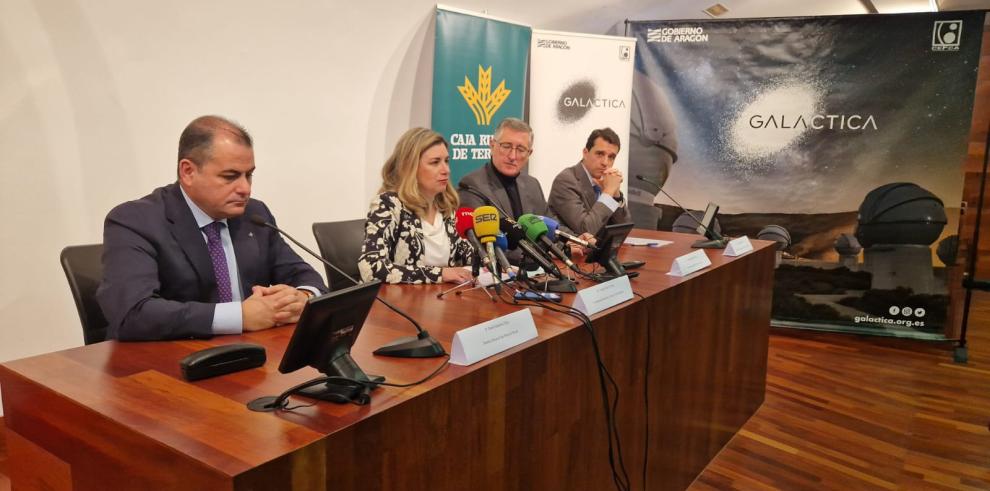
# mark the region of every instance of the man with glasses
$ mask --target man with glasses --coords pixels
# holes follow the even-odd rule
[[[540,182],[536,178],[521,173],[527,164],[533,149],[533,129],[525,122],[516,118],[505,118],[497,125],[493,138],[490,142],[491,160],[482,167],[464,176],[460,182],[459,198],[463,206],[473,208],[490,204],[474,193],[464,189],[465,185],[489,199],[500,209],[512,214],[513,219],[527,213],[544,216],[548,216],[548,208]],[[517,263],[521,255],[520,251],[516,250],[508,253],[509,260]]]
[[[620,148],[619,136],[610,128],[595,129],[588,137],[580,162],[561,171],[554,180],[549,197],[549,206],[552,212],[568,227],[578,233],[588,233],[594,235],[607,224],[628,223],[630,219],[620,187],[623,180],[622,172],[613,167]]]
[[[547,204],[539,181],[532,176],[520,174],[527,164],[532,151],[533,135],[532,128],[525,122],[516,118],[505,118],[497,126],[493,138],[490,142],[491,160],[482,167],[466,175],[461,179],[460,184],[468,186],[491,200],[501,209],[512,214],[515,219],[526,213],[547,216]],[[460,189],[460,199],[463,206],[474,208],[488,204],[475,194]]]
[[[191,121],[180,136],[176,182],[157,189],[146,197],[117,206],[107,215],[104,226],[103,278],[96,295],[108,323],[108,338],[122,340],[152,340],[205,337],[259,330],[297,321],[308,296],[327,291],[319,274],[296,254],[273,229],[252,223],[246,217],[257,216],[269,224],[275,220],[265,204],[250,197],[255,164],[251,137],[241,126],[219,116],[204,116]]]

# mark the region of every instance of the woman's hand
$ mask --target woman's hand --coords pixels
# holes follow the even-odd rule
[[[462,283],[473,279],[470,271],[460,267],[447,267],[442,269],[442,278],[443,282],[454,283]]]

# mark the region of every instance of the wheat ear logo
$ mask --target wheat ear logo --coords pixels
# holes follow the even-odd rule
[[[465,76],[464,86],[457,86],[460,93],[474,114],[478,125],[490,125],[492,118],[510,94],[511,90],[505,88],[505,79],[502,80],[493,93],[491,89],[492,67],[490,66],[486,69],[478,65],[478,85],[477,90],[467,76]]]

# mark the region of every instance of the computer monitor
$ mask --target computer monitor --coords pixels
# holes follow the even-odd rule
[[[357,285],[309,299],[301,315],[279,366],[279,372],[289,373],[307,366],[313,367],[329,377],[338,377],[372,383],[385,381],[382,377],[377,377],[366,375],[350,356],[350,349],[358,336],[381,286],[381,282],[376,280],[371,282]],[[327,383],[301,390],[299,394],[318,399],[339,402],[343,396],[349,396],[364,389],[361,385],[339,380],[331,380]]]
[[[626,223],[607,225],[600,230],[596,236],[596,246],[586,257],[586,263],[597,263],[601,265],[609,272],[610,276],[616,277],[628,274],[627,273],[617,258],[618,250],[634,226],[634,223]]]
[[[701,223],[696,229],[697,233],[706,237],[711,240],[721,239],[721,237],[715,237],[713,233],[714,231],[713,225],[719,209],[719,207],[716,203],[709,202],[707,206],[704,214],[700,222]]]

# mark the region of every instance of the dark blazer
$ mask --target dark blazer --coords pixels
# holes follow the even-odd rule
[[[495,174],[495,170],[492,164],[489,162],[482,167],[466,175],[460,180],[460,184],[467,184],[495,202],[498,207],[508,213],[512,213],[511,202],[505,189]],[[547,205],[540,182],[534,177],[521,173],[516,179],[516,183],[520,196],[523,212],[549,217]],[[476,208],[487,204],[477,196],[461,189],[459,195],[461,206]]]
[[[482,167],[464,176],[459,182],[459,186],[465,184],[476,190],[494,202],[499,208],[507,213],[512,213],[512,206],[506,190],[496,175],[494,165],[490,161]],[[516,183],[520,196],[523,214],[527,213],[544,216],[550,216],[540,181],[533,177],[525,174],[520,174],[516,179]],[[459,198],[461,202],[461,206],[473,208],[488,205],[483,200],[474,194],[459,188]],[[517,249],[507,251],[506,256],[514,264],[518,264],[522,257],[522,251]]]
[[[109,323],[108,338],[123,340],[153,340],[212,336],[212,321],[217,298],[215,277],[205,240],[177,184],[177,182],[158,189],[138,200],[120,204],[108,213],[104,226],[103,279],[97,291],[97,299]],[[290,248],[274,230],[253,224],[246,218],[256,214],[273,224],[275,219],[263,202],[251,198],[242,217],[228,219],[228,227],[234,248],[243,298],[250,296],[252,285],[287,284],[291,286],[310,286],[326,291],[322,278]]]
[[[604,204],[597,201],[593,185],[581,162],[575,165],[564,169],[556,177],[551,188],[549,199],[549,207],[552,213],[565,225],[576,233],[586,233],[597,234],[599,230],[607,224],[624,223],[631,221],[629,214],[625,206],[621,206],[613,212]]]

